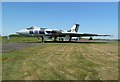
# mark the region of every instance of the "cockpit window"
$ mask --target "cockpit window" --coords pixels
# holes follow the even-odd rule
[[[25,29],[29,30],[34,29],[33,25],[32,27],[28,28]]]

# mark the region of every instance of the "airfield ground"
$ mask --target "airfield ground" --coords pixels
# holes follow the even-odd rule
[[[37,39],[29,38],[29,39],[24,38],[24,40],[18,37],[16,38],[11,38],[10,42],[8,43],[6,42],[4,38],[3,38],[2,42],[3,40],[2,48],[3,46],[2,61],[2,76],[3,80],[117,80],[118,78],[118,44],[116,41],[112,42],[96,43],[98,42],[92,43],[46,43],[44,44],[37,42]]]

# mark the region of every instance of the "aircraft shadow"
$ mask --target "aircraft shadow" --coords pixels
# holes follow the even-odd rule
[[[44,43],[108,43],[104,41],[105,42],[100,41],[102,42],[98,41],[94,41],[96,42],[92,41],[87,41],[89,42],[85,41],[87,42],[74,41],[44,41]]]
[[[44,41],[45,44],[46,43],[90,43],[88,44],[93,43],[108,43],[110,41]],[[22,42],[25,43],[43,43],[44,42],[42,42],[36,41],[38,42]]]

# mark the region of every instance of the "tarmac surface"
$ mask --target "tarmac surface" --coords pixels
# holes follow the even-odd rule
[[[39,44],[35,43],[5,43],[7,44],[2,44],[2,53],[6,53],[11,52],[17,50],[24,49],[30,47],[37,46]]]

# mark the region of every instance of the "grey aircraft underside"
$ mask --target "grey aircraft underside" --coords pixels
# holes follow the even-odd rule
[[[38,38],[39,40],[39,37],[42,37],[42,42],[43,42],[45,37],[51,38],[54,37],[54,41],[56,41],[56,38],[59,37],[60,38],[67,37],[70,42],[72,38],[75,37],[86,37],[101,36],[110,36],[112,35],[101,34],[97,34],[83,33],[78,33],[78,30],[80,25],[78,24],[74,24],[72,28],[70,30],[66,31],[54,29],[40,28],[32,26],[32,27],[21,30],[16,32],[17,34],[27,36],[34,36]],[[62,40],[63,42],[63,39]]]

